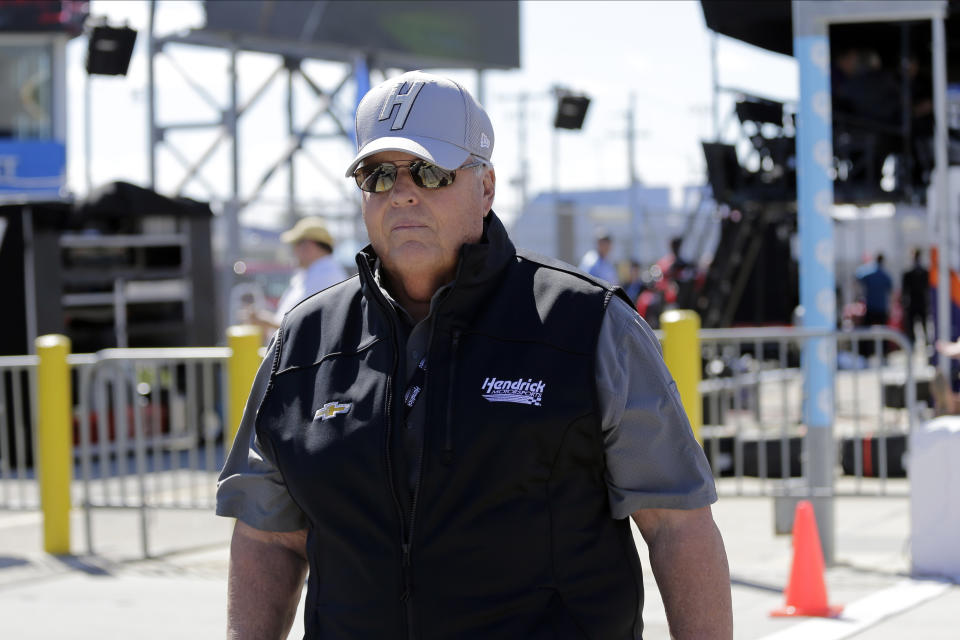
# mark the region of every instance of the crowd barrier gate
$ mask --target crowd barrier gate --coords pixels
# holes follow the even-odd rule
[[[909,484],[897,478],[905,476],[907,439],[922,417],[917,397],[917,361],[904,335],[883,327],[850,331],[826,331],[786,328],[706,329],[699,332],[705,371],[699,386],[702,403],[702,440],[722,495],[771,496],[803,493],[802,371],[798,360],[806,339],[833,338],[838,356],[834,416],[837,480],[833,495],[908,496]],[[83,508],[88,553],[94,553],[93,511],[97,509],[133,509],[139,512],[143,556],[149,556],[147,514],[150,509],[213,509],[216,477],[235,426],[226,416],[236,411],[238,399],[230,397],[231,348],[109,349],[93,354],[67,355],[73,387],[74,468],[73,503]],[[37,356],[0,357],[0,510],[40,508],[35,469]],[[888,344],[898,348],[888,354]]]

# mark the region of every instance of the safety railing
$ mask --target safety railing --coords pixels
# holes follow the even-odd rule
[[[0,357],[0,509],[44,509],[44,549],[55,554],[70,552],[69,513],[71,505],[82,506],[88,553],[94,553],[93,512],[98,509],[138,510],[143,554],[149,556],[148,510],[155,509],[212,509],[215,502],[215,480],[236,430],[246,397],[262,355],[260,329],[242,326],[229,328],[227,348],[133,349],[109,349],[93,354],[69,354],[69,341],[62,336],[45,336],[37,341],[38,356]]]
[[[828,338],[836,349],[834,425],[836,480],[832,495],[907,495],[905,454],[908,435],[920,421],[921,405],[917,400],[917,371],[924,367],[901,334],[883,327],[846,332],[782,328],[702,330],[699,335],[705,370],[699,389],[702,400],[702,427],[698,428],[722,494],[773,496],[796,493],[806,475],[801,355],[808,340]],[[94,552],[93,512],[98,509],[138,510],[144,556],[149,555],[148,511],[152,509],[213,509],[216,478],[259,358],[254,348],[122,349],[67,356],[73,388],[73,504],[83,506],[88,552]],[[0,509],[37,509],[40,505],[36,471],[36,356],[0,357]],[[242,337],[259,344],[259,333]]]
[[[138,509],[143,553],[149,555],[148,509],[212,509],[215,501],[215,479],[224,459],[224,442],[228,397],[226,365],[232,351],[227,348],[194,348],[186,349],[110,349],[99,352],[95,363],[81,372],[78,390],[78,443],[76,449],[88,552],[93,553],[93,509]]]
[[[700,331],[701,351],[706,364],[700,388],[703,405],[702,439],[721,493],[741,495],[778,495],[802,493],[806,465],[802,357],[807,341],[825,342],[838,360],[834,380],[833,436],[836,474],[834,495],[907,495],[906,470],[906,451],[909,434],[920,421],[921,407],[917,400],[918,369],[927,377],[927,364],[918,361],[906,337],[896,331],[881,327],[843,331],[810,330],[788,327],[780,328],[716,329]]]
[[[37,401],[37,369],[39,357],[34,355],[0,357],[0,509],[13,510],[35,510],[41,507],[36,472],[38,466]],[[66,362],[70,368],[73,389],[77,387],[77,381],[96,361],[95,354],[69,354]]]
[[[36,378],[36,368],[39,358],[35,356],[0,357],[0,509],[35,509],[39,507],[39,494],[37,490],[34,469],[36,435],[34,427]]]

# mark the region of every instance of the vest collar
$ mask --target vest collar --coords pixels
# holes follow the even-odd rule
[[[459,260],[452,289],[442,305],[446,309],[452,310],[456,315],[465,315],[471,313],[474,308],[497,283],[500,275],[515,255],[516,250],[503,225],[492,209],[484,219],[483,236],[479,242],[465,244],[460,247]],[[381,296],[373,276],[378,258],[372,246],[367,244],[357,255],[357,262],[362,288],[366,296]]]

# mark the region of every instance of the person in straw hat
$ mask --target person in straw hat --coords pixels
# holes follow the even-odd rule
[[[284,315],[296,305],[308,297],[346,279],[347,275],[344,269],[333,257],[334,241],[321,218],[311,216],[302,218],[290,229],[281,234],[281,239],[290,246],[297,265],[288,287],[280,299],[275,312],[254,308],[247,310],[245,322],[255,324],[271,332],[280,326]]]

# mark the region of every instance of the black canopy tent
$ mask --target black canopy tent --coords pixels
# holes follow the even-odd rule
[[[793,33],[791,0],[700,0],[706,27],[718,33],[773,52],[793,56]],[[835,24],[831,26],[831,48],[834,53],[852,47],[869,46],[877,52],[886,67],[899,64],[902,48],[900,33],[902,25],[909,25],[910,50],[925,64],[930,64],[931,33],[928,20],[908,23],[867,23]],[[960,81],[960,18],[952,20],[948,18],[946,24],[948,82]],[[948,5],[949,16],[960,16],[960,0],[949,0]]]
[[[793,38],[790,0],[702,0],[701,4],[706,24],[709,29],[721,34],[773,52],[789,55],[793,54]]]
[[[829,25],[833,137],[833,145],[838,174],[834,187],[835,202],[860,204],[894,201],[924,203],[934,163],[933,74],[932,28],[929,20],[912,19],[907,21],[835,22]],[[793,55],[793,36],[792,3],[788,0],[701,0],[706,25],[716,32],[777,53]],[[960,18],[944,20],[947,82],[960,82]],[[960,129],[950,132],[949,163],[960,164]],[[880,185],[884,163],[889,157],[894,159],[895,182],[892,188]],[[945,6],[960,16],[960,0],[952,0]],[[792,123],[792,108],[782,114]],[[740,101],[758,101],[758,97],[745,96]],[[783,197],[794,197],[785,191]]]
[[[168,197],[146,188],[122,181],[114,181],[95,189],[76,206],[77,213],[82,217],[123,214],[136,216],[155,215],[173,215],[177,217],[210,217],[212,213],[209,204],[184,197]]]

